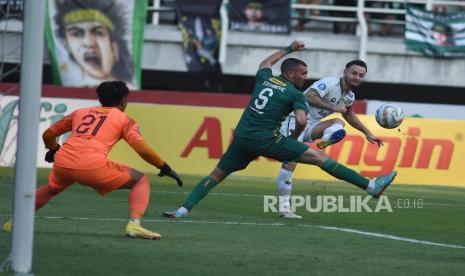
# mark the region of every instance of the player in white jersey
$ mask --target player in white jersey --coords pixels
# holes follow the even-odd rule
[[[326,77],[317,81],[304,91],[308,101],[309,109],[307,116],[307,124],[305,129],[299,137],[299,141],[308,142],[310,143],[320,138],[317,147],[322,149],[330,145],[337,143],[345,137],[346,133],[344,129],[345,121],[358,130],[365,134],[367,140],[372,143],[377,143],[379,147],[383,145],[382,140],[377,137],[361,122],[352,108],[355,98],[353,91],[360,86],[367,72],[367,66],[365,62],[360,60],[353,60],[346,64],[342,77]],[[281,216],[287,218],[302,218],[292,212],[290,206],[290,198],[292,187],[292,175],[297,164],[293,162],[283,164],[278,177],[279,211]],[[290,114],[282,124],[280,132],[287,137],[292,133],[295,127],[295,119],[293,114]],[[322,119],[334,113],[340,113],[344,119],[336,118],[325,120]]]

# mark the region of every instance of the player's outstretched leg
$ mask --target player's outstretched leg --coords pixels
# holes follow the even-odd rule
[[[129,220],[125,230],[126,235],[130,237],[142,238],[143,239],[157,240],[161,238],[160,234],[146,229],[142,226],[140,221],[148,205],[150,197],[150,185],[149,180],[147,176],[143,176],[143,177],[133,184],[128,185],[131,189],[129,196],[129,203],[130,207],[129,216]]]
[[[67,188],[67,186],[63,186],[59,188],[52,188],[48,183],[44,185],[43,185],[36,189],[35,196],[36,196],[35,205],[35,211],[36,211],[45,205],[52,199]],[[12,231],[13,223],[12,219],[9,219],[3,226],[2,228],[4,232],[10,233]],[[52,176],[52,179],[54,179],[54,176]]]
[[[198,204],[200,200],[201,200],[208,194],[210,190],[218,184],[216,180],[210,176],[207,176],[200,180],[194,189],[189,195],[185,202],[183,203],[181,207],[174,211],[163,212],[163,217],[174,218],[181,218],[185,217],[192,208]]]
[[[393,171],[389,174],[385,176],[378,177],[377,179],[373,180],[364,177],[355,171],[341,164],[330,158],[327,158],[320,167],[322,169],[329,174],[339,179],[344,180],[357,186],[367,191],[368,194],[377,199],[392,182],[397,174],[397,172]]]
[[[323,152],[318,152],[309,148],[299,159],[299,163],[305,163],[319,166],[323,170],[334,177],[345,181],[355,185],[364,190],[370,195],[377,199],[392,182],[397,174],[397,172],[393,171],[388,175],[379,177],[373,181],[364,177],[355,171],[341,164],[330,158]]]

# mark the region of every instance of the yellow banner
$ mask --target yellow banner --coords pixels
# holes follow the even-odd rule
[[[345,127],[348,134],[340,143],[328,147],[326,151],[331,157],[368,177],[373,177],[387,173],[394,169],[399,170],[395,183],[409,184],[460,186],[465,187],[465,143],[464,138],[465,122],[450,120],[436,120],[417,118],[406,118],[399,129],[388,130],[378,126],[373,116],[359,115],[362,122],[376,135],[384,139],[384,146],[380,149],[366,140],[364,135],[349,126]],[[206,175],[214,168],[231,141],[233,130],[242,113],[242,109],[142,104],[128,105],[127,114],[138,122],[145,140],[174,168],[181,173]],[[154,172],[159,171],[147,164],[124,143],[119,143],[112,152],[109,158],[146,172]],[[261,157],[250,164],[248,168],[236,174],[237,175],[275,177],[278,173],[280,166],[279,162]],[[304,179],[335,180],[317,167],[302,164],[296,169],[295,177]]]

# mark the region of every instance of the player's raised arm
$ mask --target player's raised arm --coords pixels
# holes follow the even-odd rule
[[[275,63],[288,54],[295,51],[300,51],[304,49],[305,48],[305,44],[301,41],[293,41],[289,46],[284,49],[278,51],[274,53],[262,61],[259,66],[259,69],[267,68],[271,68]]]
[[[139,140],[129,144],[138,154],[141,158],[150,164],[160,169],[160,173],[158,174],[161,178],[166,175],[176,180],[177,184],[181,187],[183,186],[183,182],[175,171],[164,161],[161,158],[151,147],[146,144],[144,140]]]
[[[380,147],[383,145],[383,141],[379,138],[374,135],[361,121],[353,110],[352,107],[349,107],[347,112],[343,113],[342,115],[345,120],[353,127],[361,132],[365,134],[367,140],[371,143],[377,143],[378,147]]]

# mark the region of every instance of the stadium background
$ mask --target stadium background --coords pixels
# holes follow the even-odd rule
[[[204,175],[214,166],[230,141],[231,134],[243,107],[247,102],[254,80],[253,76],[260,61],[275,49],[284,47],[295,38],[307,42],[308,51],[293,55],[306,61],[309,65],[309,76],[311,81],[327,75],[341,75],[345,61],[358,58],[359,50],[359,39],[357,35],[332,33],[332,22],[314,18],[306,23],[303,31],[294,31],[288,35],[229,32],[226,61],[222,66],[223,74],[188,73],[183,59],[181,34],[175,24],[174,1],[151,1],[150,5],[160,2],[159,10],[166,9],[156,21],[154,12],[150,10],[144,38],[142,68],[142,90],[131,94],[128,114],[137,120],[147,141],[182,174]],[[393,167],[399,167],[398,184],[439,185],[455,187],[465,187],[463,168],[465,153],[464,135],[465,129],[465,80],[462,76],[465,65],[464,59],[433,59],[405,49],[402,29],[396,24],[396,31],[388,36],[369,36],[367,47],[368,74],[365,82],[357,93],[357,111],[365,122],[388,141],[387,146],[378,152],[365,143],[357,148],[357,142],[364,138],[351,129],[348,138],[354,141],[342,144],[342,148],[327,149],[334,156],[339,156],[339,160],[370,176]],[[55,120],[70,110],[96,103],[92,89],[82,88],[63,88],[52,85],[52,75],[50,61],[46,52],[44,62],[42,105],[40,131],[44,130]],[[8,24],[2,20],[2,71],[0,104],[2,108],[17,100],[18,91],[21,41],[21,23],[11,19]],[[399,103],[408,117],[399,130],[384,130],[375,125],[373,115],[376,107],[387,101]],[[278,163],[261,158],[247,170],[238,174],[244,176],[275,177],[279,167]],[[150,173],[152,169],[136,157],[128,147],[120,143],[112,154],[112,158]],[[14,142],[15,134],[2,129],[3,145],[0,166],[10,166],[14,160],[15,147]],[[301,166],[296,173],[296,179],[330,180],[316,169]],[[41,160],[46,149],[39,147],[38,167],[50,167]],[[293,8],[293,26],[297,21],[297,14]],[[6,124],[6,114],[2,113],[2,123]],[[8,208],[3,208],[2,216],[8,213]],[[14,122],[17,112],[10,117]],[[277,74],[279,64],[273,70]],[[9,177],[5,172],[3,178]]]

